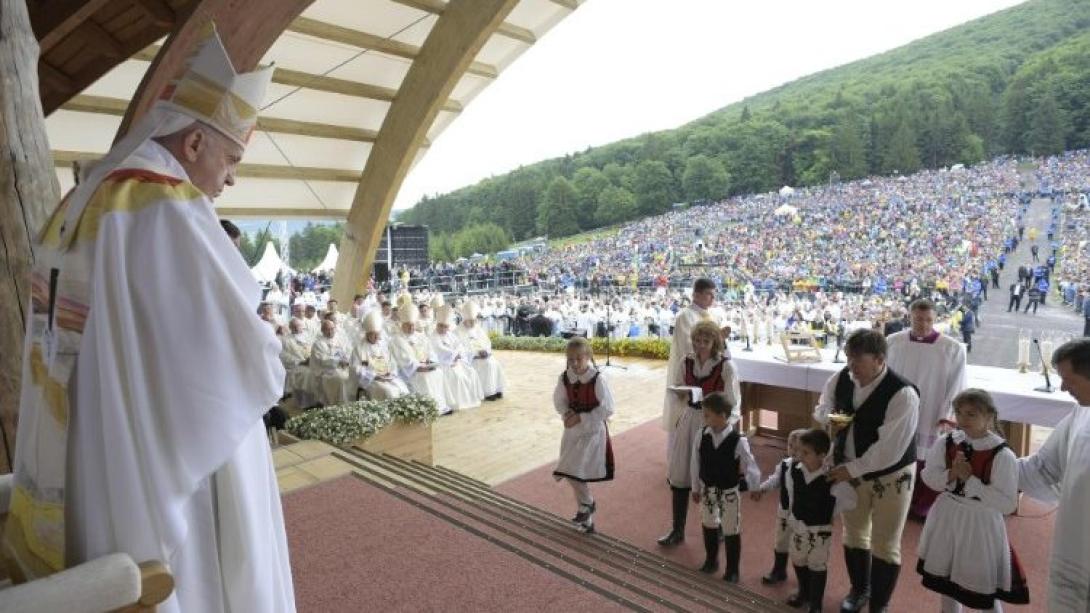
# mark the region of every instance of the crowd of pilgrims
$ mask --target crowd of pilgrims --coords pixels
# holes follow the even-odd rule
[[[281,343],[281,359],[286,370],[283,396],[292,396],[299,408],[341,404],[363,398],[377,400],[396,398],[411,392],[432,397],[441,414],[480,406],[481,402],[502,398],[504,383],[503,369],[492,354],[491,342],[480,318],[480,308],[474,300],[465,301],[457,308],[445,303],[440,293],[420,303],[407,293],[400,296],[395,306],[373,294],[356,296],[349,312],[340,312],[336,300],[327,300],[321,313],[315,304],[295,303],[287,321],[276,312],[275,302],[263,301],[258,314],[276,330]]]

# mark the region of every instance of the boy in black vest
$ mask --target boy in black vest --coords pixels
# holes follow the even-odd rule
[[[782,583],[787,579],[787,563],[791,540],[792,531],[790,519],[790,504],[786,487],[787,476],[792,464],[798,459],[797,452],[798,439],[807,429],[796,429],[789,433],[786,444],[788,455],[780,461],[769,476],[751,496],[754,501],[760,501],[764,492],[779,489],[779,503],[777,507],[777,522],[774,540],[774,565],[771,571],[761,579],[762,584],[770,585]]]
[[[829,435],[821,429],[811,429],[800,435],[797,445],[798,460],[792,464],[786,475],[783,486],[788,495],[792,522],[791,559],[798,579],[799,591],[786,602],[793,607],[808,606],[810,613],[821,613],[825,589],[833,520],[836,515],[854,508],[857,502],[855,491],[847,482],[833,483],[827,479],[827,466],[825,462],[831,443]]]
[[[848,482],[854,487],[858,500],[857,508],[843,514],[843,538],[846,564],[852,588],[840,607],[842,612],[860,611],[869,601],[869,611],[877,613],[886,611],[897,581],[901,563],[900,542],[911,499],[915,467],[919,396],[915,388],[896,373],[886,367],[887,343],[882,333],[871,330],[856,330],[844,343],[848,366],[828,380],[814,413],[815,420],[835,431],[834,466],[829,472],[829,479],[835,482]]]
[[[740,492],[757,488],[760,483],[760,469],[752,455],[747,439],[728,425],[733,406],[723,392],[714,392],[703,398],[702,407],[705,427],[700,430],[694,443],[691,460],[692,500],[701,504],[703,533],[707,560],[699,570],[706,573],[713,573],[718,568],[718,548],[720,529],[725,536],[726,564],[723,580],[738,583],[741,545],[740,536],[741,511]]]

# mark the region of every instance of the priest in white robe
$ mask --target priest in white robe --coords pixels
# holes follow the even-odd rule
[[[401,328],[390,340],[390,351],[395,361],[398,374],[405,380],[412,392],[431,397],[436,403],[440,414],[451,413],[451,408],[447,401],[443,375],[439,368],[438,360],[427,337],[415,329],[420,315],[410,299],[403,301],[399,299],[398,312]]]
[[[502,398],[505,381],[502,366],[492,353],[492,346],[488,334],[480,324],[480,309],[475,301],[469,300],[463,307],[463,322],[457,329],[457,334],[464,346],[468,348],[473,368],[476,373],[481,390],[485,400],[491,401]]]
[[[138,561],[159,560],[169,565],[176,584],[173,594],[157,610],[165,612],[294,611],[294,596],[278,487],[262,415],[278,401],[285,378],[274,331],[255,314],[262,293],[236,248],[221,228],[211,200],[232,183],[272,70],[236,74],[219,39],[211,31],[179,76],[99,163],[91,167],[52,215],[38,239],[27,330],[12,501],[2,544],[17,573],[31,580],[118,551]],[[217,300],[217,317],[203,318],[209,296]]]
[[[1019,459],[1019,489],[1034,498],[1046,502],[1058,502],[1050,560],[1047,611],[1090,613],[1090,532],[1087,528],[1087,518],[1090,514],[1090,338],[1082,338],[1064,344],[1053,352],[1053,364],[1062,380],[1061,389],[1074,397],[1076,404],[1071,413],[1060,422],[1036,454]]]
[[[358,384],[371,400],[386,400],[400,397],[409,393],[407,383],[398,376],[394,369],[395,364],[385,341],[382,336],[383,319],[380,311],[374,309],[365,316],[363,322],[364,336],[356,346],[352,358],[350,368],[356,376]]]
[[[952,399],[966,387],[966,354],[964,346],[952,337],[944,335],[934,328],[935,316],[935,305],[929,299],[919,299],[910,305],[910,328],[890,335],[888,339],[887,366],[916,386],[920,395],[919,418],[917,429],[917,478],[923,468],[923,462],[941,431],[954,425]],[[910,513],[924,519],[938,494],[918,478],[914,486]]]
[[[303,324],[300,319],[294,318],[289,322],[289,333],[281,337],[281,348],[280,358],[286,372],[283,395],[292,395],[297,407],[304,408],[313,404],[310,394],[310,382],[309,361],[312,345],[303,329]]]
[[[357,380],[350,376],[348,367],[352,351],[344,337],[337,334],[335,323],[330,318],[322,321],[321,331],[322,335],[313,345],[310,360],[313,391],[322,405],[330,406],[356,400]]]
[[[453,411],[479,407],[483,397],[476,373],[468,363],[473,359],[468,349],[454,332],[455,316],[453,308],[448,305],[441,305],[435,314],[435,329],[428,337],[441,366],[448,403]]]
[[[684,376],[684,358],[693,352],[690,335],[693,327],[698,321],[711,320],[720,328],[726,327],[726,314],[722,309],[715,306],[716,290],[713,282],[705,278],[699,278],[694,283],[691,304],[677,313],[674,323],[670,354],[666,370],[667,374],[666,386],[672,385]],[[671,434],[679,416],[679,405],[676,401],[676,393],[667,390],[665,394],[662,426]],[[729,357],[729,350],[724,346],[724,355]],[[724,331],[724,345],[727,336]],[[668,444],[667,450],[672,446]]]

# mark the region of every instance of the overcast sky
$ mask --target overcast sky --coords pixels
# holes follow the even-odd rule
[[[527,164],[647,132],[676,127],[736,101],[803,76],[888,50],[925,36],[1020,3],[1016,0],[762,0],[588,0],[523,54],[465,109],[433,144],[426,156],[408,175],[394,208],[412,207],[423,195],[444,193]]]

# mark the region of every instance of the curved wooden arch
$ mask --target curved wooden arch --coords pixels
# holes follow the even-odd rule
[[[445,6],[404,79],[399,94],[386,115],[367,162],[353,201],[335,272],[332,296],[342,305],[350,304],[353,296],[364,288],[393,203],[416,154],[442,106],[481,49],[517,4],[519,0],[454,0]]]

